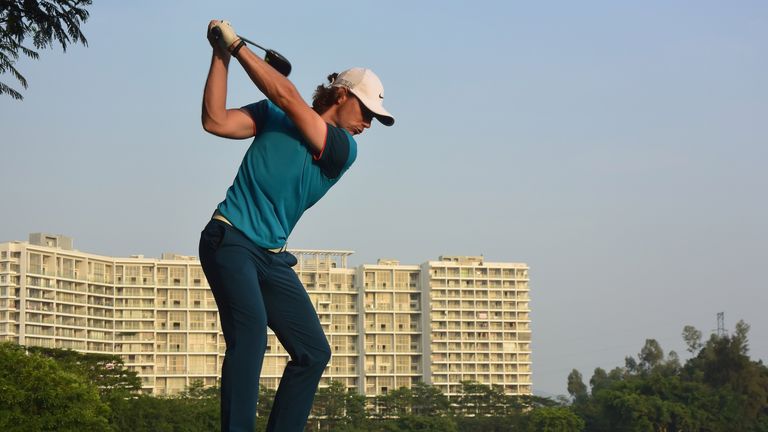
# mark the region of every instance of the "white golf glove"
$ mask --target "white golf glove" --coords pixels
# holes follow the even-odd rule
[[[221,21],[212,28],[218,28],[220,32],[219,42],[223,48],[229,52],[237,46],[237,43],[240,39],[235,32],[231,25],[228,21]]]

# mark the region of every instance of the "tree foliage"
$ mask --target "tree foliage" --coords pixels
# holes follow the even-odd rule
[[[388,393],[375,397],[376,414],[380,418],[402,417],[408,414],[413,402],[413,395],[411,389],[404,387],[386,392]]]
[[[70,431],[87,432],[100,432],[109,429],[108,419],[110,408],[100,400],[97,388],[83,376],[68,371],[60,366],[56,361],[36,353],[27,353],[22,346],[3,342],[0,346],[0,413],[0,430],[10,432]]]
[[[25,89],[28,85],[26,79],[14,66],[20,54],[33,59],[39,59],[39,53],[25,43],[29,37],[35,49],[43,49],[51,47],[58,43],[64,52],[70,44],[82,43],[87,46],[87,41],[79,26],[88,20],[89,14],[84,7],[91,5],[92,0],[0,0],[0,74],[10,73]],[[23,99],[21,93],[0,81],[0,95],[7,94],[16,99]]]
[[[583,398],[587,396],[587,388],[583,381],[583,377],[579,371],[575,369],[568,375],[567,386],[567,390],[570,395],[575,399],[579,399]]]
[[[407,415],[395,419],[387,420],[375,430],[383,432],[409,432],[413,431],[428,432],[458,432],[459,430],[454,420],[449,417],[439,417],[417,416]]]
[[[740,321],[733,336],[712,335],[704,345],[700,342],[701,332],[687,325],[682,336],[694,356],[683,365],[673,351],[666,355],[654,339],[648,339],[638,355],[639,362],[628,356],[624,368],[617,368],[608,373],[602,369],[596,369],[590,381],[591,391],[586,397],[575,399],[574,410],[585,422],[586,431],[595,432],[623,430],[630,431],[710,431],[715,432],[738,431],[749,432],[768,431],[768,369],[760,362],[753,362],[747,355],[749,326]],[[573,380],[573,371],[568,380],[570,386]]]
[[[352,431],[365,426],[366,418],[366,397],[359,394],[353,389],[347,389],[340,381],[331,381],[327,387],[318,389],[313,405],[311,425],[316,431]]]
[[[136,372],[127,369],[122,358],[117,355],[86,353],[82,353],[72,350],[57,349],[38,347],[27,347],[29,352],[38,354],[54,360],[59,366],[68,371],[85,377],[87,381],[95,385],[102,400],[107,401],[118,398],[125,398],[137,393],[141,390],[141,381]]]
[[[694,327],[687,324],[683,329],[683,338],[687,346],[687,350],[692,354],[696,354],[700,350],[703,345],[701,341],[702,333]]]
[[[694,356],[683,364],[674,352],[665,353],[656,340],[648,339],[637,355],[627,357],[625,365],[608,371],[596,367],[587,387],[580,372],[574,369],[568,376],[568,390],[574,397],[571,403],[533,396],[513,396],[504,394],[500,388],[471,381],[462,382],[457,396],[447,397],[435,387],[420,383],[369,399],[339,382],[332,382],[317,392],[307,431],[370,432],[430,431],[492,432],[588,431],[651,431],[768,432],[768,368],[748,357],[748,325],[740,321],[731,336],[712,335],[706,343],[692,344]],[[194,381],[184,392],[172,397],[139,396],[140,383],[135,374],[127,370],[118,357],[77,353],[73,351],[23,347],[5,343],[0,348],[0,427],[2,431],[179,431],[198,432],[219,430],[219,390]],[[256,431],[264,431],[275,392],[262,386],[259,397]],[[700,340],[694,328],[688,328],[684,333],[687,342]]]
[[[450,411],[450,401],[445,395],[436,388],[419,381],[413,385],[411,389],[412,399],[412,414],[419,416],[446,416]]]
[[[522,404],[515,398],[504,394],[502,387],[495,385],[489,386],[473,381],[461,381],[460,395],[457,400],[457,413],[466,416],[503,416],[520,410]]]
[[[194,382],[184,391],[174,396],[158,397],[140,394],[141,384],[135,373],[128,370],[118,356],[85,354],[69,350],[41,348],[25,348],[18,345],[6,344],[0,347],[0,425],[1,431],[48,431],[203,432],[218,431],[220,427],[220,393],[218,387],[205,387],[201,381]],[[504,394],[501,388],[472,381],[463,381],[458,395],[450,399],[435,387],[419,382],[408,388],[395,389],[382,396],[368,399],[354,388],[346,388],[341,382],[331,381],[328,386],[318,389],[310,419],[305,430],[313,432],[397,432],[402,431],[531,432],[544,428],[569,427],[561,430],[578,430],[578,422],[568,421],[571,408],[550,399],[534,396],[514,396]],[[275,391],[261,386],[256,416],[256,432],[265,431]]]
[[[526,429],[531,431],[544,432],[579,432],[583,430],[586,423],[570,409],[566,407],[543,407],[532,412],[526,422]]]

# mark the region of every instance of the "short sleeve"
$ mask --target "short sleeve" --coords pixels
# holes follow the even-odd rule
[[[327,125],[326,143],[320,155],[315,157],[315,162],[320,168],[323,174],[330,179],[334,179],[338,177],[351,166],[356,157],[356,146],[354,140],[345,130],[331,125]]]
[[[266,124],[269,112],[269,105],[268,100],[264,99],[264,100],[241,107],[240,109],[248,113],[253,120],[255,124],[257,131]]]

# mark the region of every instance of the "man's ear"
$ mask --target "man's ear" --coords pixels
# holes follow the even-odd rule
[[[349,91],[347,88],[343,87],[338,87],[339,90],[337,94],[336,105],[340,105],[345,102],[349,95]]]

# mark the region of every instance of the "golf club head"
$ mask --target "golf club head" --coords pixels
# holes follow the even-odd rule
[[[287,77],[290,73],[292,68],[290,62],[283,56],[277,52],[267,48],[266,53],[264,60],[268,63],[275,69],[282,74]]]

